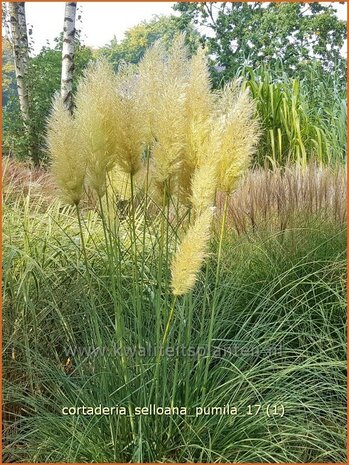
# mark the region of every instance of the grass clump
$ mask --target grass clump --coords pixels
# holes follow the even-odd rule
[[[5,456],[17,461],[52,462],[60,460],[73,462],[110,461],[216,461],[235,462],[258,461],[280,462],[345,461],[345,231],[335,223],[318,219],[281,233],[268,231],[236,237],[234,233],[227,233],[221,251],[219,285],[214,296],[217,267],[217,253],[210,255],[195,291],[177,302],[167,340],[168,347],[207,347],[211,306],[217,301],[212,334],[212,356],[201,355],[158,358],[155,353],[144,357],[137,351],[121,360],[119,341],[115,335],[114,312],[107,257],[103,247],[103,228],[96,214],[87,214],[85,235],[88,260],[93,266],[92,283],[95,294],[92,302],[73,208],[61,210],[53,205],[45,215],[32,211],[29,217],[27,230],[20,228],[23,212],[11,213],[12,223],[8,220],[5,260],[5,351],[4,366],[7,376],[4,388],[5,412],[13,417],[7,422]],[[156,338],[157,316],[166,310],[166,294],[160,295],[152,272],[145,267],[144,286],[141,298],[143,347],[161,345],[168,314],[159,327],[160,340]],[[102,406],[146,407],[154,403],[160,406],[187,406],[191,415],[134,416],[132,428],[129,416],[63,416],[60,410],[65,406]],[[122,263],[119,310],[124,322],[124,343],[133,350],[138,345],[135,296],[137,285],[131,278],[130,251]],[[262,405],[264,410],[257,415],[194,415],[197,407],[223,407],[228,404],[237,406],[245,414],[250,405]],[[267,404],[284,406],[285,416],[266,417],[265,410]],[[217,252],[219,237],[214,235],[210,252]],[[207,359],[209,363],[205,388],[205,370]],[[154,385],[154,374],[157,370],[159,374]],[[149,247],[148,261],[154,251]],[[188,317],[192,319],[189,333]]]
[[[137,71],[123,69],[115,76],[103,60],[90,68],[79,86],[75,116],[67,118],[56,101],[49,124],[48,141],[54,162],[53,173],[68,205],[55,198],[48,206],[44,197],[16,193],[8,187],[4,220],[6,227],[4,258],[5,377],[4,390],[6,420],[5,460],[24,462],[270,462],[342,461],[345,456],[345,361],[344,224],[321,214],[322,208],[292,219],[281,231],[271,223],[244,232],[230,227],[231,199],[238,198],[237,182],[246,169],[258,138],[258,123],[252,119],[253,106],[246,92],[232,83],[219,93],[211,92],[203,51],[189,60],[180,36],[167,56],[159,43],[146,54]],[[285,190],[288,177],[283,174],[263,194]],[[118,408],[108,415],[83,413],[85,408]],[[277,223],[284,211],[271,203],[267,210]],[[75,134],[79,145],[75,160],[68,142]],[[67,138],[56,139],[63,122],[68,124]],[[257,218],[263,215],[259,194],[254,197]],[[71,179],[72,161],[79,172]],[[77,409],[81,413],[66,415],[67,409]],[[129,140],[137,122],[135,139]]]

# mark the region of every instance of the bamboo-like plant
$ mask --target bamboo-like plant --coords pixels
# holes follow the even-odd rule
[[[262,66],[253,70],[249,67],[243,67],[240,71],[243,82],[243,87],[248,88],[256,102],[257,112],[261,121],[262,135],[254,162],[258,165],[276,167],[295,162],[304,166],[310,161],[326,164],[344,163],[346,151],[346,135],[343,131],[347,117],[345,109],[343,92],[337,80],[337,73],[335,69],[332,73],[323,73],[319,68],[311,66],[306,76],[301,79],[288,77],[282,70],[282,66],[274,73]]]

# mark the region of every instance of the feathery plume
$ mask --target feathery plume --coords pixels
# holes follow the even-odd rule
[[[185,121],[183,109],[184,101],[184,96],[183,89],[180,83],[175,82],[163,90],[162,97],[158,105],[159,117],[156,126],[155,133],[156,141],[153,146],[152,153],[155,169],[154,174],[158,182],[162,183],[166,181],[179,169],[181,160],[181,155],[184,148],[184,139]]]
[[[144,129],[137,104],[137,79],[132,67],[127,66],[122,67],[116,76],[113,71],[111,65],[104,60],[100,61],[89,66],[84,78],[79,85],[76,99],[77,111],[77,120],[83,136],[85,153],[87,164],[87,173],[89,182],[101,198],[106,190],[106,175],[117,163],[121,170],[133,176],[141,167],[141,158],[143,150]]]
[[[215,159],[211,159],[199,166],[194,172],[192,179],[192,188],[191,203],[196,214],[199,214],[208,208],[214,205],[217,183],[217,165]]]
[[[218,188],[225,192],[231,192],[235,187],[238,179],[249,166],[251,155],[253,154],[259,139],[259,123],[254,117],[255,111],[255,107],[254,103],[250,98],[247,90],[242,91],[237,83],[226,85],[221,95],[219,113],[216,117],[218,122],[216,130],[220,137],[218,171]]]
[[[214,95],[211,91],[211,83],[207,59],[206,50],[201,47],[191,59],[189,63],[189,73],[188,84],[186,94],[186,101],[185,105],[186,117],[195,122],[207,120],[210,116],[214,102]]]
[[[48,121],[47,141],[48,147],[52,160],[52,170],[54,177],[61,192],[62,197],[67,203],[78,205],[83,195],[83,190],[86,166],[81,151],[81,142],[78,137],[76,122],[64,105],[60,96],[58,96],[54,99],[52,111]]]
[[[139,72],[138,91],[140,96],[141,110],[149,125],[148,142],[151,148],[151,161],[154,184],[160,192],[173,191],[176,184],[175,180],[181,167],[182,156],[185,146],[185,132],[186,122],[184,109],[185,101],[185,92],[189,74],[187,51],[184,45],[184,35],[177,35],[170,50],[166,52],[164,45],[159,41],[145,53],[144,57],[139,66]]]
[[[76,96],[76,119],[82,135],[84,155],[86,159],[87,167],[87,178],[90,185],[97,193],[99,197],[103,196],[106,190],[106,173],[112,169],[116,162],[115,130],[117,122],[116,107],[115,76],[110,65],[104,60],[100,60],[87,68],[84,78],[80,81]]]
[[[195,169],[197,168],[198,158],[209,142],[210,130],[210,115],[214,105],[214,97],[212,92],[206,53],[205,49],[200,48],[197,52],[191,59],[189,63],[189,73],[188,84],[186,88],[185,107],[186,130],[185,133],[185,150],[183,154],[183,161],[178,180],[179,186],[180,200],[187,205],[190,203],[190,198],[192,191],[192,180]]]
[[[171,267],[172,280],[171,284],[173,295],[183,295],[190,291],[194,286],[199,272],[207,254],[207,249],[210,238],[210,230],[213,214],[213,208],[207,208],[196,220],[189,228],[184,237],[180,246],[173,259]]]
[[[159,117],[158,110],[158,104],[161,99],[162,91],[166,77],[166,53],[164,45],[162,41],[158,40],[146,51],[143,58],[138,65],[138,78],[137,87],[139,106],[139,110],[142,115],[145,125],[148,130],[146,134],[145,141],[148,145],[152,144],[155,138],[155,128],[156,122]]]
[[[144,148],[144,140],[146,136],[146,131],[144,123],[143,116],[139,110],[139,105],[137,89],[138,80],[136,75],[132,66],[122,66],[116,76],[116,90],[117,96],[115,100],[115,117],[117,118],[115,128],[115,150],[116,162],[124,172],[133,176],[142,168],[141,158]]]

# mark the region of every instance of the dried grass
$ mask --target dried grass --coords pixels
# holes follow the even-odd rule
[[[227,224],[232,226],[239,235],[263,228],[269,228],[282,231],[295,225],[296,218],[314,215],[344,224],[346,220],[346,173],[344,167],[333,168],[329,167],[320,167],[313,163],[304,168],[296,165],[270,170],[260,168],[251,170],[244,176],[235,192],[231,196],[228,206],[228,217]],[[219,212],[223,211],[224,194],[218,194],[217,204]]]
[[[236,190],[231,194],[227,214],[227,225],[231,225],[239,235],[267,227],[283,230],[293,225],[296,217],[314,214],[341,224],[346,223],[346,172],[344,167],[333,168],[327,167],[322,167],[312,164],[305,168],[290,165],[283,169],[268,170],[261,168],[249,171],[240,182]],[[44,204],[49,205],[57,195],[57,189],[51,174],[42,168],[32,168],[27,164],[6,158],[3,163],[3,193],[4,199],[26,196],[30,192],[31,199],[40,198],[44,199]],[[224,199],[224,194],[220,193],[217,197],[218,216],[223,209]]]
[[[57,197],[57,187],[56,187],[51,173],[40,167],[33,167],[26,163],[5,157],[3,161],[2,173],[3,191],[3,197],[5,201],[12,198],[15,199],[21,196],[26,196],[30,193],[31,198],[44,197],[46,205],[50,203]]]

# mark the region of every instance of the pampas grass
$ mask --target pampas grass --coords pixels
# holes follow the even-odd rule
[[[111,67],[107,62],[102,60],[89,66],[86,71],[85,76],[79,83],[75,100],[76,104],[76,119],[83,143],[79,151],[86,160],[87,168],[87,182],[97,193],[100,198],[105,194],[106,186],[106,174],[115,166],[116,160],[116,144],[117,140],[115,136],[116,120],[117,115],[116,111],[117,107],[116,94],[115,90],[116,86],[116,80]]]
[[[149,215],[142,222],[136,214],[139,269],[143,271],[138,282],[133,279],[133,251],[127,240],[112,272],[122,278],[115,306],[101,218],[93,208],[83,211],[83,229],[94,294],[92,303],[74,209],[54,199],[47,206],[47,182],[42,176],[34,179],[42,183],[41,200],[21,192],[26,173],[17,166],[5,173],[16,181],[17,203],[7,198],[4,204],[3,300],[4,336],[3,372],[4,436],[4,462],[41,463],[145,462],[194,463],[239,463],[268,461],[277,463],[346,462],[346,344],[345,329],[346,235],[342,225],[329,216],[322,218],[321,211],[332,208],[330,192],[335,192],[338,178],[329,171],[315,177],[322,179],[323,202],[306,216],[281,236],[278,229],[264,229],[261,223],[255,233],[248,231],[237,238],[232,226],[227,231],[223,245],[212,346],[216,353],[209,365],[206,394],[203,395],[205,357],[181,356],[182,347],[188,344],[195,349],[205,347],[216,278],[217,236],[213,235],[203,273],[198,276],[199,284],[186,295],[177,297],[167,345],[176,356],[160,356],[157,389],[150,394],[157,362],[155,356],[137,357],[138,339],[135,311],[140,300],[142,315],[142,348],[158,348],[173,303],[168,285],[169,269],[165,259],[159,273],[160,212],[154,225]],[[133,433],[128,415],[96,415],[64,416],[61,411],[64,406],[104,406],[127,405],[146,407],[155,402],[156,397],[159,406],[188,406],[189,415],[154,415],[134,417]],[[258,197],[261,181],[271,176],[258,172],[249,174],[238,189],[252,189],[258,211],[264,213],[262,200],[268,191],[268,183]],[[284,404],[285,415],[268,418],[263,408],[258,415],[245,415],[249,404]],[[216,407],[228,404],[240,407],[241,415],[194,415],[198,406]],[[122,316],[125,329],[122,340],[131,351],[123,369],[119,352],[120,342],[115,333],[114,312]],[[299,192],[304,193],[311,179],[298,170],[292,179],[300,183]],[[184,234],[180,221],[169,224],[169,237],[173,239],[178,229]],[[286,181],[277,187],[271,181],[269,194],[287,192]],[[245,208],[247,202],[237,190],[233,208]],[[129,227],[127,218],[121,222],[120,232],[127,234]],[[95,318],[100,330],[100,339],[93,323]],[[160,341],[155,331],[159,317]],[[345,198],[340,194],[341,208],[345,207]],[[128,383],[122,373],[128,369]]]
[[[194,172],[192,180],[192,189],[191,202],[195,212],[199,214],[208,208],[214,206],[217,187],[217,167],[215,161],[211,161],[207,160],[206,162],[197,168]]]
[[[71,204],[79,204],[83,194],[83,190],[86,167],[85,159],[81,150],[82,139],[79,138],[78,123],[71,115],[65,107],[60,97],[56,97],[53,104],[53,107],[49,121],[47,135],[47,143],[52,159],[52,170],[61,194],[64,201]]]
[[[218,188],[223,191],[230,193],[235,189],[239,178],[247,169],[251,161],[251,157],[255,150],[259,137],[259,126],[258,121],[253,118],[255,111],[255,106],[249,95],[248,90],[240,90],[238,85],[236,83],[226,85],[222,92],[220,103],[220,112],[218,118],[218,126],[217,130],[220,134],[218,178]]]
[[[85,190],[90,200],[98,199],[93,215],[98,224],[98,237],[89,226],[84,209],[76,208],[78,231],[73,241],[76,245],[78,282],[83,290],[88,325],[93,329],[97,343],[102,344],[106,333],[111,334],[121,353],[115,362],[121,382],[120,392],[128,411],[127,418],[121,419],[121,426],[130,444],[142,444],[136,418],[131,414],[137,397],[130,389],[140,379],[150,390],[143,392],[142,403],[151,402],[158,404],[166,398],[164,378],[168,376],[168,361],[159,353],[147,364],[138,354],[132,365],[124,351],[128,345],[140,347],[150,339],[163,351],[171,343],[179,344],[182,339],[189,346],[194,330],[198,331],[193,300],[207,256],[214,256],[217,261],[212,299],[205,323],[199,330],[210,352],[213,345],[215,317],[218,310],[218,285],[220,280],[226,216],[226,207],[220,230],[218,247],[212,255],[211,229],[218,189],[231,193],[246,168],[258,138],[258,124],[253,118],[254,107],[246,91],[241,90],[239,83],[231,84],[218,94],[211,89],[206,54],[202,49],[190,59],[183,35],[175,38],[168,52],[160,42],[147,51],[139,66],[123,67],[115,74],[109,64],[102,60],[90,65],[79,84],[75,100],[75,115],[67,124],[67,135],[76,130],[79,145],[75,148],[77,160],[86,161],[86,176],[80,187],[79,196]],[[182,366],[175,362],[172,399],[176,398],[178,386],[183,393],[182,405],[191,403],[191,377],[200,378],[200,393],[204,398],[209,390],[211,354],[194,368],[188,359]],[[50,119],[49,130],[58,132],[66,116],[59,115]],[[102,374],[103,392],[108,400],[111,386],[107,378]],[[98,310],[103,300],[108,303],[108,314],[101,315]],[[155,421],[155,434],[161,434],[161,424]],[[62,157],[60,169],[64,171],[68,166]],[[59,183],[59,174],[56,170],[52,173]],[[143,309],[152,309],[150,314]]]
[[[186,233],[174,258],[171,267],[172,278],[171,285],[173,293],[176,297],[187,293],[193,288],[196,281],[197,275],[200,270],[206,256],[210,237],[210,231],[213,214],[212,208],[207,208],[196,220]]]
[[[86,160],[87,170],[86,182],[101,198],[105,194],[108,174],[114,167],[129,175],[132,180],[137,172],[147,168],[147,185],[152,184],[152,190],[157,197],[157,201],[164,206],[173,198],[189,208],[194,201],[194,209],[202,210],[213,202],[215,187],[228,192],[233,191],[240,176],[247,168],[259,136],[258,122],[253,118],[254,106],[246,90],[242,91],[239,83],[231,83],[218,93],[212,92],[205,50],[200,50],[191,59],[184,44],[184,35],[178,35],[168,53],[160,41],[148,50],[138,67],[121,67],[116,76],[107,62],[102,60],[89,66],[78,87],[76,98],[76,126],[79,131],[80,147],[76,156]],[[53,127],[58,124],[56,119],[50,121],[51,133]],[[209,176],[207,194],[204,195],[204,185]],[[214,172],[217,166],[217,186],[214,186],[216,176]],[[200,198],[208,197],[199,206]]]
[[[138,80],[133,71],[132,67],[124,66],[120,68],[115,81],[116,86],[115,113],[115,128],[114,137],[116,145],[115,150],[116,163],[123,172],[132,176],[138,173],[142,166],[141,159],[145,146],[145,128],[142,114],[140,113],[137,89]]]
[[[242,90],[239,82],[230,83],[219,93],[212,92],[205,50],[200,50],[191,59],[184,43],[184,35],[179,35],[168,52],[160,41],[147,51],[138,67],[122,66],[115,76],[110,65],[103,60],[89,66],[78,87],[76,98],[76,116],[74,129],[69,127],[67,131],[78,130],[77,140],[82,147],[76,147],[77,160],[86,160],[87,171],[86,184],[98,195],[102,217],[104,203],[110,219],[117,216],[117,198],[129,198],[131,205],[130,227],[136,242],[134,220],[136,196],[141,197],[142,193],[136,189],[135,174],[142,172],[143,189],[148,199],[149,192],[164,211],[161,229],[164,234],[165,217],[168,223],[171,208],[178,213],[182,205],[189,211],[188,234],[191,241],[198,243],[198,248],[193,247],[193,257],[197,254],[198,260],[193,259],[193,270],[189,271],[187,279],[182,280],[179,261],[175,259],[172,273],[174,281],[173,287],[175,295],[182,295],[193,287],[198,265],[203,263],[203,253],[207,232],[203,223],[211,224],[206,213],[214,206],[217,189],[230,193],[235,189],[238,180],[248,167],[259,136],[259,124],[253,117],[255,109],[247,90]],[[65,122],[66,115],[60,113],[49,121],[50,134],[57,133]],[[101,203],[108,186],[115,198],[111,201],[107,198]],[[185,239],[180,248],[189,252],[189,242]],[[60,165],[63,173],[67,168],[63,158]],[[172,246],[167,244],[166,255],[170,254]],[[79,201],[83,191],[80,184]],[[56,165],[55,174],[60,175]],[[198,240],[193,239],[196,231]],[[190,215],[191,208],[195,214]]]

